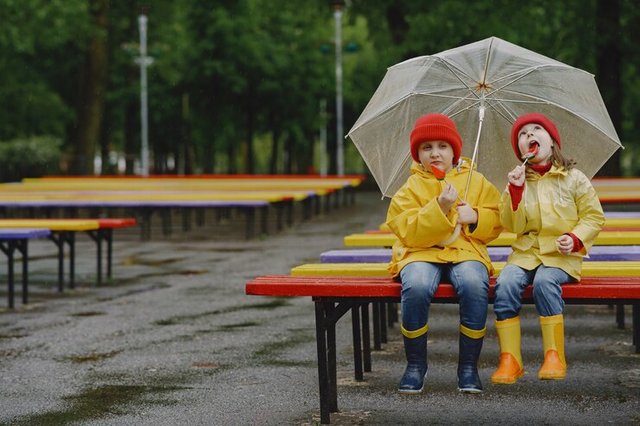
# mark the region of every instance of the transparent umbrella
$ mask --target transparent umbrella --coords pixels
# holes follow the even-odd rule
[[[563,155],[576,160],[578,168],[591,178],[621,145],[592,74],[494,37],[487,39],[431,55],[418,57],[391,66],[367,105],[348,134],[362,156],[384,196],[391,197],[408,177],[412,159],[409,150],[409,135],[417,118],[427,113],[438,112],[448,115],[455,121],[463,141],[463,155],[471,158],[474,166],[500,189],[506,184],[508,171],[515,166],[517,161],[510,143],[510,126],[520,114],[537,111],[548,116],[557,126],[562,138]]]

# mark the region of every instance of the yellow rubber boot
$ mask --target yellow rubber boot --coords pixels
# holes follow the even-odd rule
[[[542,380],[561,380],[565,378],[567,368],[564,350],[564,333],[563,314],[539,318],[542,332],[544,355],[544,361],[538,373],[538,378]]]
[[[504,320],[495,322],[500,348],[499,366],[490,378],[493,384],[512,384],[524,375],[524,371],[521,353],[520,318],[518,316]]]

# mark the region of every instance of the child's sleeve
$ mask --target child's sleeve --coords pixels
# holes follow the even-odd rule
[[[406,188],[399,191],[392,199],[388,210],[386,224],[404,246],[409,247],[432,247],[450,236],[454,229],[457,221],[457,212],[452,208],[452,213],[448,216],[443,213],[435,197],[427,201],[425,205],[420,205],[419,199]]]
[[[578,222],[571,232],[582,241],[584,248],[583,254],[585,254],[593,245],[605,222],[605,217],[598,196],[589,179],[581,172],[576,170],[576,175],[574,191],[578,218]]]
[[[481,188],[477,206],[476,206],[478,218],[475,228],[470,227],[466,227],[467,233],[476,239],[486,244],[498,237],[502,231],[502,227],[500,221],[499,208],[500,194],[496,187],[483,177],[481,183]]]
[[[522,202],[515,203],[509,190],[508,186],[506,187],[501,196],[499,204],[500,220],[501,224],[507,231],[515,233],[522,233],[526,226],[527,221],[525,208]],[[524,188],[522,193],[520,198],[524,198]],[[515,210],[512,208],[515,204]]]

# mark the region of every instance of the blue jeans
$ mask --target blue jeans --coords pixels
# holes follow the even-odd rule
[[[564,306],[561,284],[576,281],[562,269],[541,265],[532,270],[526,270],[514,264],[507,264],[500,274],[497,280],[495,292],[494,310],[498,321],[512,318],[518,315],[522,305],[522,293],[531,282],[533,286],[533,298],[539,316],[550,316],[562,314]]]
[[[460,322],[470,329],[477,330],[482,330],[485,326],[487,316],[489,279],[488,272],[484,264],[477,261],[465,261],[457,264],[446,263],[412,262],[405,266],[400,273],[402,285],[401,298],[402,326],[409,331],[416,330],[426,325],[428,321],[430,304],[433,296],[440,282],[451,282],[459,296],[460,314]]]

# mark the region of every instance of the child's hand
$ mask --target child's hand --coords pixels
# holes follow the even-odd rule
[[[458,223],[463,225],[470,224],[476,224],[478,219],[477,212],[470,206],[466,203],[461,203],[457,205],[458,217]]]
[[[440,206],[441,210],[446,214],[451,208],[455,203],[458,197],[457,191],[451,184],[447,183],[439,196],[438,195],[437,201]]]
[[[508,173],[508,179],[509,183],[516,186],[520,186],[524,185],[525,181],[525,172],[526,168],[525,165],[518,165],[513,170]]]
[[[574,247],[574,242],[572,238],[568,235],[561,235],[561,236],[557,238],[556,243],[557,246],[559,251],[563,254],[568,254],[572,252]]]

